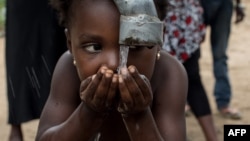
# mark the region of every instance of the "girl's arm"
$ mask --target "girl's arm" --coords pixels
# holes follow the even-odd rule
[[[154,74],[152,78],[151,83],[153,87],[154,97],[150,98],[150,91],[152,90],[146,87],[147,83],[139,82],[143,79],[137,79],[133,76],[134,80],[137,84],[136,86],[127,84],[129,80],[133,84],[133,79],[124,80],[128,89],[123,88],[122,101],[126,104],[121,108],[120,112],[122,112],[123,120],[129,134],[131,140],[136,141],[170,141],[182,141],[186,140],[186,133],[185,120],[184,109],[186,101],[187,89],[187,78],[186,73],[182,65],[170,56],[162,52],[161,59],[157,62]],[[122,88],[120,80],[119,83],[120,86],[120,92]],[[130,91],[130,95],[125,93],[129,93]]]
[[[60,58],[59,62],[56,67],[54,73],[52,80],[51,90],[50,95],[44,108],[41,116],[37,134],[36,141],[70,141],[68,140],[81,141],[88,140],[94,136],[102,124],[103,120],[103,115],[95,112],[86,106],[80,99],[79,93],[80,81],[77,75],[76,69],[74,67],[72,61],[72,57],[68,51]]]

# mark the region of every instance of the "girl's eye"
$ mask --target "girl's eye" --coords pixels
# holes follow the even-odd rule
[[[97,53],[101,52],[102,48],[101,45],[97,44],[87,44],[89,45],[84,45],[85,50],[91,53]]]

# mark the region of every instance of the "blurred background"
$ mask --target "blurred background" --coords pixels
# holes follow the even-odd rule
[[[5,7],[5,0],[0,0],[0,32],[1,30],[0,35],[3,34],[4,27],[5,15],[6,8]]]

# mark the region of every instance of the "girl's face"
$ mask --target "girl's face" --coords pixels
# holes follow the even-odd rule
[[[70,20],[69,28],[66,34],[69,48],[76,62],[77,71],[80,78],[82,80],[96,73],[102,65],[106,65],[110,69],[111,69],[115,72],[119,65],[119,34],[120,14],[118,10],[112,0],[78,0],[73,2],[73,4],[71,7],[72,14]],[[143,47],[131,47],[129,50],[128,61],[127,66],[132,65],[136,66],[139,72],[144,75],[150,80],[153,73],[155,62],[156,61],[157,47],[150,49]]]

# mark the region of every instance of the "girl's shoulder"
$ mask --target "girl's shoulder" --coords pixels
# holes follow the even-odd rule
[[[179,61],[169,53],[167,51],[163,50],[162,49],[160,58],[161,59],[157,60],[156,65],[156,70],[158,70],[160,74],[171,75],[175,73],[173,72],[180,73],[185,73],[185,70],[181,62]]]
[[[54,71],[52,79],[52,88],[55,87],[60,87],[60,89],[74,89],[78,90],[80,85],[80,81],[78,76],[76,68],[73,63],[73,58],[70,52],[68,51],[62,54],[62,55],[59,59],[55,68]],[[66,87],[61,87],[64,86]]]
[[[187,79],[187,75],[184,67],[180,61],[179,61],[171,55],[166,51],[162,50],[160,59],[156,61],[155,70],[151,81],[153,86],[157,89],[162,86],[163,87],[171,83],[177,83],[181,81],[185,82]]]
[[[76,71],[75,67],[73,63],[73,59],[72,55],[69,51],[65,51],[61,56],[58,61],[54,71],[54,74],[59,73],[66,73],[67,71],[67,74],[72,74]]]

